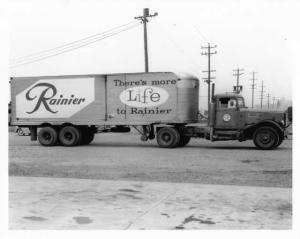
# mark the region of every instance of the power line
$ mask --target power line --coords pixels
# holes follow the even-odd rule
[[[61,45],[56,47],[38,52],[24,56],[14,59],[11,60],[11,62],[15,62],[24,61],[27,59],[25,58],[35,58],[41,55],[41,57],[45,54],[49,53],[53,51],[57,51],[62,50],[67,47],[72,47],[70,46],[80,44],[88,40],[93,40],[103,35],[107,34],[111,34],[111,32],[118,29],[132,24],[133,23],[137,23],[137,21],[131,21],[131,22],[117,26],[108,30],[95,34],[89,36],[78,40]]]
[[[192,24],[193,27],[200,36],[207,42],[209,42],[209,41],[200,31],[196,26]]]
[[[122,32],[126,30],[130,29],[139,25],[140,23],[137,24],[120,30],[119,30],[103,36],[100,36],[94,39],[92,39],[86,42],[82,42],[82,43],[71,46],[65,47],[59,50],[52,52],[50,52],[47,54],[42,55],[28,60],[24,62],[24,60],[19,63],[13,64],[13,66],[12,67],[21,65],[33,62],[44,59],[61,54],[72,50],[77,49],[90,44],[98,41],[104,39]]]
[[[178,51],[179,52],[183,54],[183,56],[194,66],[190,69],[194,68],[192,69],[197,72],[199,71],[198,68],[199,67],[195,60],[190,56],[188,56],[185,50],[181,47],[179,43],[176,43],[174,39],[169,35],[161,25],[157,25],[157,26],[164,35],[165,35],[166,39],[168,39],[174,46]]]
[[[36,59],[30,60],[26,62],[22,63],[18,63],[10,66],[10,68],[12,68],[27,64],[33,63],[39,61],[55,56],[62,54],[66,52],[68,52],[91,44],[107,38],[110,37],[111,37],[120,33],[138,26],[140,23],[137,24],[132,26],[131,26],[113,33],[112,33],[109,35],[99,38],[95,39],[92,41],[79,45],[74,46],[70,48],[70,47],[64,50],[60,51],[56,53],[53,53],[44,57],[39,57]]]

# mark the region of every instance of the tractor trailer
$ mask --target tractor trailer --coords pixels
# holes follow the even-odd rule
[[[244,98],[238,94],[212,94],[208,115],[208,120],[206,124],[200,123],[199,118],[199,80],[194,76],[187,74],[177,74],[170,72],[153,72],[149,73],[130,73],[118,74],[55,76],[37,77],[12,77],[10,81],[11,87],[11,98],[9,124],[13,126],[25,127],[30,129],[31,140],[37,141],[44,146],[53,146],[57,145],[74,146],[88,144],[92,142],[95,133],[114,132],[128,132],[134,127],[141,135],[143,141],[156,139],[159,146],[165,148],[172,148],[186,146],[192,137],[203,138],[211,141],[232,140],[242,141],[253,140],[255,146],[261,149],[274,149],[280,145],[285,138],[288,125],[289,111],[284,112],[249,109],[245,106]]]

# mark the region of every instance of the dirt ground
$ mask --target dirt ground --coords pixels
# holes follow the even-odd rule
[[[10,131],[9,136],[9,176],[25,176],[58,177],[117,180],[197,183],[204,184],[246,185],[251,186],[281,187],[292,188],[292,140],[285,140],[278,149],[270,151],[257,150],[251,141],[241,143],[236,141],[218,142],[213,143],[202,139],[194,139],[184,148],[167,149],[159,148],[155,140],[147,142],[141,142],[138,135],[110,133],[96,135],[95,139],[89,146],[69,147],[41,147],[38,142],[31,142],[29,137],[18,136]]]

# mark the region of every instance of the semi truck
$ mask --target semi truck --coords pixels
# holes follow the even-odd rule
[[[14,77],[10,79],[11,88],[10,125],[29,128],[31,140],[37,141],[44,146],[53,146],[57,145],[68,146],[86,145],[92,142],[96,133],[115,132],[128,132],[132,129],[136,129],[141,135],[141,140],[146,141],[156,139],[159,146],[165,148],[183,147],[188,144],[192,137],[216,141],[235,140],[241,142],[247,140],[253,140],[255,146],[260,149],[268,150],[277,148],[285,138],[289,117],[288,112],[250,109],[245,106],[245,101],[242,95],[233,93],[215,94],[213,89],[208,115],[207,124],[199,121],[199,80],[195,76],[188,74],[178,74],[171,72],[151,72],[143,73],[106,74],[32,77]]]

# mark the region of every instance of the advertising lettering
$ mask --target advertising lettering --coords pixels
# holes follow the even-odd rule
[[[90,78],[78,78],[74,79],[63,79],[41,80],[34,84],[17,95],[16,100],[16,114],[18,118],[54,118],[69,117],[81,110],[94,101],[94,79]]]
[[[127,81],[123,81],[118,79],[114,81],[114,86],[124,87],[131,87],[122,91],[119,96],[120,100],[124,105],[129,106],[129,108],[117,108],[115,113],[125,115],[125,114],[138,115],[153,115],[162,114],[164,115],[172,113],[172,109],[168,108],[161,108],[160,106],[165,104],[169,99],[169,92],[165,89],[171,89],[176,86],[177,80],[155,80],[147,81],[143,80]],[[168,86],[164,88],[161,86]]]

